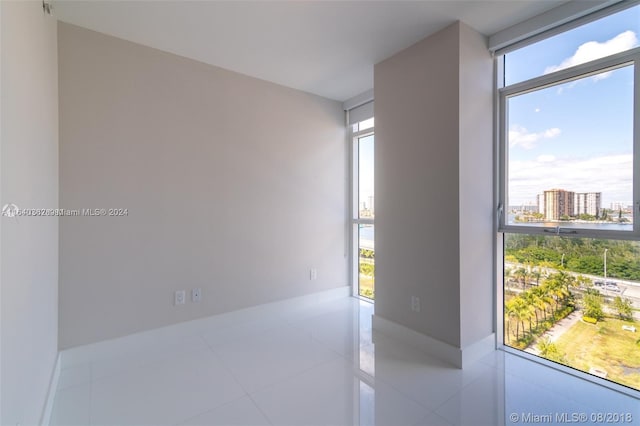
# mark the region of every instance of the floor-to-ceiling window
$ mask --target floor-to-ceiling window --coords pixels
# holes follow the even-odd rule
[[[503,342],[506,347],[517,349],[640,391],[640,222],[635,217],[640,211],[640,45],[640,6],[636,5],[561,31],[556,29],[554,35],[498,55],[499,163],[499,249],[504,268],[502,292]]]
[[[357,295],[370,299],[374,299],[375,291],[374,283],[375,279],[375,230],[374,226],[375,210],[374,177],[374,117],[369,117],[351,123],[352,148],[352,226],[352,263],[353,267],[352,276],[354,291]],[[372,115],[372,107],[368,109]]]

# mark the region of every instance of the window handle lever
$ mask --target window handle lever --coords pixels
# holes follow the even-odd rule
[[[544,228],[544,232],[549,233],[553,233],[557,235],[564,234],[575,234],[578,232],[575,230],[573,230],[562,228],[558,226],[554,228]]]

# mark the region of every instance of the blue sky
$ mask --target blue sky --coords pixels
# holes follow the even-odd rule
[[[608,208],[612,202],[632,203],[633,67],[626,67],[614,71],[510,98],[508,107],[509,153],[509,205],[535,203],[535,196],[545,189],[560,188],[577,192],[603,192],[603,207]],[[505,68],[505,80],[507,85],[638,46],[640,37],[640,5],[622,12],[507,54]]]

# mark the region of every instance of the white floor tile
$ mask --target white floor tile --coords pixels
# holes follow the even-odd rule
[[[91,372],[92,380],[97,380],[117,374],[126,373],[130,371],[155,362],[160,362],[167,361],[185,354],[209,349],[207,343],[200,336],[187,336],[179,338],[174,338],[152,342],[147,342],[143,345],[133,345],[129,348],[121,347],[107,351],[101,354],[94,354],[93,360],[91,364]]]
[[[127,373],[108,377],[92,382],[91,425],[172,425],[243,396],[244,392],[232,376],[208,349],[137,369]]]
[[[372,344],[371,335],[371,318],[361,318],[357,311],[347,310],[324,314],[300,321],[294,325],[307,331],[312,339],[336,352],[346,358],[351,359],[359,352],[360,347]]]
[[[337,359],[332,362],[318,366],[253,394],[252,398],[261,410],[274,425],[325,425],[329,424],[344,425],[352,423],[353,415],[353,374],[351,366],[341,359]]]
[[[351,309],[357,309],[360,303],[360,300],[352,297],[324,301],[318,303],[308,302],[302,303],[298,305],[292,306],[280,313],[280,317],[294,325],[303,320],[319,316],[324,314],[328,314]]]
[[[588,416],[587,424],[595,424],[593,414],[612,413],[630,413],[633,423],[640,419],[640,402],[634,398],[512,354],[499,351],[489,354],[467,369],[460,370],[386,336],[371,332],[372,305],[354,298],[322,299],[304,298],[256,307],[65,351],[52,413],[52,425],[184,425],[332,425],[449,426],[454,425],[493,426],[529,424],[539,416],[551,424],[562,423],[562,415],[582,414]]]
[[[375,392],[374,396],[375,406],[375,425],[380,426],[387,425],[389,426],[414,425],[426,416],[429,412],[426,408],[414,401],[406,397],[390,386],[378,380],[375,384]]]
[[[637,399],[572,375],[562,373],[553,368],[534,362],[512,354],[505,354],[504,367],[507,377],[515,377],[520,379],[524,382],[536,386],[540,389],[539,393],[555,400],[559,397],[572,401],[580,406],[587,407],[592,411],[599,412],[622,412],[632,414],[634,418],[640,419],[640,404]]]
[[[454,426],[436,413],[431,413],[424,418],[413,426]]]
[[[449,422],[455,425],[474,426],[497,426],[504,425],[503,381],[500,373],[495,370],[486,370],[479,378],[463,388],[436,410],[436,413]]]
[[[268,421],[258,408],[250,397],[246,396],[216,408],[180,424],[180,426],[271,426]]]
[[[269,331],[256,336],[213,348],[225,365],[229,368],[240,383],[247,392],[253,392],[306,370],[314,366],[339,358],[337,354],[312,340],[308,333],[292,327],[288,326]]]
[[[351,364],[343,360],[337,360],[311,369],[303,373],[251,395],[257,404],[273,424],[280,425],[387,425],[392,426],[413,425],[428,414],[428,410],[404,396],[386,384],[369,385],[357,377]]]
[[[289,323],[279,318],[264,318],[261,320],[258,319],[237,324],[230,324],[225,327],[221,327],[211,330],[202,330],[201,335],[210,347],[217,347],[240,340],[250,340],[261,335],[271,330],[287,327]]]
[[[53,426],[85,426],[90,424],[90,404],[91,388],[89,383],[81,385],[65,388],[57,391],[54,401],[50,423]]]
[[[434,410],[461,390],[467,384],[492,367],[478,362],[469,369],[460,370],[441,361],[430,357],[416,349],[385,337],[376,337],[375,352],[375,378],[390,384],[404,394],[414,399],[430,410]]]

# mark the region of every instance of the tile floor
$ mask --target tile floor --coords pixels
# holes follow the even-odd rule
[[[640,402],[636,399],[510,354],[497,351],[466,370],[458,370],[385,336],[371,333],[372,304],[352,298],[340,298],[335,300],[291,302],[261,306],[71,350],[63,353],[61,372],[52,415],[52,425],[434,425],[459,425],[488,426],[539,423],[562,424],[562,413],[588,416],[582,424],[605,424],[589,417],[594,413],[631,414],[628,424],[640,424]]]

